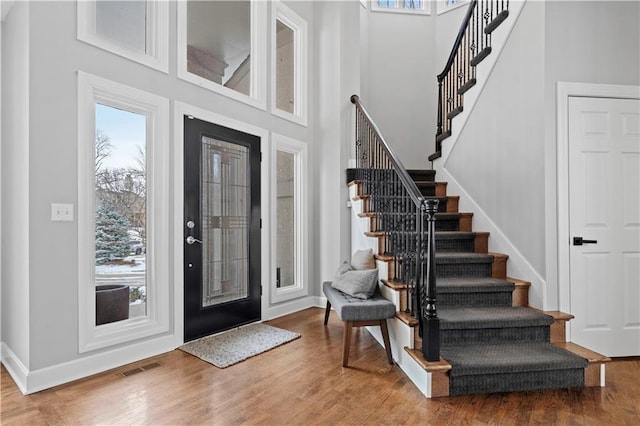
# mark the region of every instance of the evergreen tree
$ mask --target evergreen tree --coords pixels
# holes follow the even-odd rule
[[[96,264],[104,264],[119,258],[124,258],[130,253],[129,238],[128,234],[129,222],[124,216],[107,203],[101,202],[96,211],[95,257],[96,257]]]

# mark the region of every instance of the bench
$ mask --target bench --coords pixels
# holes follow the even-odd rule
[[[331,287],[331,282],[323,282],[323,292],[326,297],[327,301],[324,320],[324,325],[327,325],[332,305],[338,317],[344,322],[343,349],[343,366],[347,368],[350,349],[351,337],[351,332],[353,327],[371,326],[380,326],[384,344],[389,364],[393,364],[387,324],[386,320],[395,316],[396,309],[394,304],[382,296],[377,289],[372,299],[358,299],[345,294]]]

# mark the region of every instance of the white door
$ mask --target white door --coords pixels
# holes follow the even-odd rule
[[[598,98],[570,97],[569,102],[569,199],[570,221],[570,296],[571,312],[576,318],[570,322],[572,342],[609,356],[640,356],[640,117],[638,100]],[[576,237],[584,239],[581,243]]]

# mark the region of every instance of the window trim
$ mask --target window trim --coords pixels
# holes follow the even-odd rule
[[[446,6],[445,1],[446,0],[436,0],[436,7],[437,11],[436,14],[439,15],[449,12],[464,6],[468,6],[470,2],[470,0],[460,0],[459,2],[449,6]]]
[[[378,6],[377,0],[371,0],[371,11],[374,12],[399,13],[402,14],[425,15],[431,15],[432,4],[432,0],[423,0],[425,5],[425,9],[416,9],[394,8],[386,8]],[[404,1],[402,0],[395,0],[398,1]]]
[[[271,288],[270,295],[271,303],[278,303],[301,297],[307,296],[309,292],[308,239],[308,203],[307,190],[308,150],[307,144],[300,141],[272,132],[271,156],[271,185],[272,191],[271,210],[271,245],[270,249],[272,261],[270,267]],[[277,223],[277,151],[283,151],[294,155],[294,185],[295,249],[294,270],[295,284],[291,286],[276,288],[276,279]]]
[[[148,22],[146,30],[151,53],[144,54],[130,50],[112,41],[99,36],[96,32],[95,14],[96,10],[96,0],[83,0],[77,2],[77,36],[79,40],[141,64],[168,74],[169,70],[169,1],[146,1]]]
[[[262,110],[266,110],[267,39],[265,35],[267,30],[266,24],[267,20],[267,2],[260,0],[250,0],[251,42],[250,54],[251,58],[250,94],[249,96],[189,72],[187,66],[187,1],[177,1],[177,77],[180,79]]]
[[[78,70],[78,301],[79,323],[79,352],[83,353],[167,332],[170,324],[169,293],[169,183],[169,100],[156,95],[104,79]],[[147,239],[147,284],[147,296],[147,315],[98,326],[95,325],[95,122],[95,103],[102,104],[145,115],[147,119]]]
[[[272,43],[271,55],[272,59],[271,64],[271,113],[277,116],[294,122],[303,126],[308,126],[308,25],[306,21],[292,10],[279,1],[275,0],[272,7],[272,16],[271,23],[272,35],[271,39]],[[280,21],[294,31],[294,112],[290,113],[276,107],[277,79],[277,21]]]

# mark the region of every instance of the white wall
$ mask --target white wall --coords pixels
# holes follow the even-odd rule
[[[288,6],[309,22],[309,40],[313,50],[309,58],[309,125],[304,127],[178,79],[173,65],[168,75],[76,40],[76,2],[55,2],[17,2],[3,26],[3,74],[2,219],[3,223],[2,316],[2,339],[29,370],[50,373],[57,367],[105,353],[110,349],[78,355],[78,323],[77,222],[50,222],[51,202],[73,203],[78,208],[77,145],[77,74],[79,70],[207,110],[308,143],[311,147],[310,164],[326,162],[328,166],[312,165],[309,181],[317,182],[308,189],[309,199],[316,199],[314,192],[320,191],[310,223],[323,222],[308,232],[312,247],[319,247],[320,234],[324,239],[325,250],[312,249],[311,291],[318,296],[322,265],[333,265],[349,251],[349,225],[344,182],[348,146],[347,137],[349,95],[357,89],[358,80],[357,9],[352,2],[339,3],[289,2]],[[315,62],[321,57],[328,76],[317,84]],[[176,64],[176,31],[170,31],[170,63]],[[313,22],[316,11],[322,14],[322,23],[332,30],[326,32]],[[319,146],[314,147],[315,121],[327,122],[317,133]],[[326,90],[324,101],[316,103],[315,94],[318,89]],[[171,3],[170,22],[176,21],[176,5]],[[319,34],[329,34],[328,39],[315,41]],[[171,193],[170,204],[179,203]]]
[[[315,23],[319,29],[314,50],[317,57],[317,125],[315,129],[315,142],[310,157],[310,164],[314,164],[314,191],[317,195],[314,200],[314,216],[311,222],[317,224],[315,230],[317,237],[312,243],[312,266],[315,262],[316,273],[316,296],[321,294],[320,285],[323,280],[332,278],[338,265],[345,259],[350,259],[350,220],[349,211],[346,206],[348,198],[345,170],[353,145],[353,124],[354,120],[353,107],[349,100],[351,95],[359,92],[359,2],[347,1],[343,2],[315,2]]]
[[[558,309],[556,187],[555,87],[558,81],[622,84],[639,84],[640,72],[639,67],[640,35],[638,31],[640,16],[638,2],[539,2],[530,0],[526,3],[513,31],[468,120],[444,165],[485,215],[475,215],[474,228],[482,231],[486,221],[493,227],[490,249],[504,252],[518,258],[518,262],[509,261],[508,274],[534,283],[529,300],[533,306],[549,309]],[[466,201],[463,196],[460,204],[464,210]]]
[[[30,4],[26,2],[18,2],[13,7],[2,24],[2,171],[2,330],[3,358],[8,348],[15,354],[15,358],[21,365],[7,365],[8,369],[24,370],[12,372],[18,374],[24,374],[31,364],[30,330],[32,322],[30,304],[30,276],[29,259],[30,255],[29,204],[30,178],[29,109],[30,105],[29,68],[29,14]]]
[[[464,5],[453,9],[437,16],[435,20],[436,25],[435,48],[435,61],[436,75],[443,71],[464,18],[468,10],[468,5]]]
[[[640,1],[547,1],[545,5],[545,54],[544,115],[545,131],[544,146],[546,237],[546,247],[547,307],[558,309],[558,275],[557,195],[556,158],[557,147],[556,134],[556,86],[559,81],[632,85],[640,85]]]
[[[544,125],[543,118],[544,38],[543,27],[544,11],[542,2],[527,2],[512,33],[446,163],[445,167],[476,203],[529,262],[534,270],[543,278],[545,269],[544,248],[544,179]],[[533,306],[541,306],[543,289],[538,286],[531,289],[530,296]],[[490,249],[510,254],[510,250],[494,245],[496,238],[490,239]],[[527,280],[535,278],[519,275],[527,271],[517,271],[510,268],[509,274]],[[478,223],[474,223],[474,230],[485,230]]]
[[[370,113],[387,141],[403,163],[406,168],[430,168],[428,156],[432,154],[436,129],[437,91],[436,75],[445,64],[438,65],[435,60],[435,15],[408,14],[371,11],[368,7],[368,30],[366,37],[368,43],[367,62],[361,69],[362,79],[366,84],[367,97],[361,97],[361,101]]]

